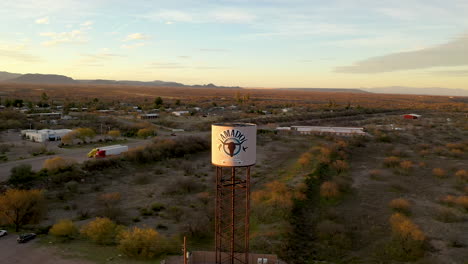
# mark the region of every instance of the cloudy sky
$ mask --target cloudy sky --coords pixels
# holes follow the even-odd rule
[[[189,84],[214,82],[219,85],[237,85],[247,87],[343,87],[348,88],[394,86],[468,88],[468,1],[464,0],[265,0],[174,0],[170,1],[148,0],[16,0],[0,2],[0,71],[24,73],[50,73],[63,74],[78,79],[159,80],[176,81]]]

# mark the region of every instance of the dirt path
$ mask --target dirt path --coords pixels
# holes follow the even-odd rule
[[[16,235],[11,234],[7,236],[0,238],[0,263],[17,264],[29,264],[33,263],[36,264],[90,264],[92,263],[85,260],[67,259],[60,257],[57,249],[50,247],[41,247],[37,245],[37,239],[24,244],[18,244],[16,241]]]

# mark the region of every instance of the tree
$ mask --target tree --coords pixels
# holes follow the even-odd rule
[[[74,137],[75,139],[76,133],[75,131],[72,131],[66,134],[67,135],[62,136],[61,141],[62,143],[67,144],[72,144],[73,142]]]
[[[44,91],[41,95],[41,101],[46,102],[48,102],[49,98],[49,97]]]
[[[137,133],[138,138],[139,137],[146,138],[154,135],[154,130],[149,128],[142,128],[144,129],[139,129]]]
[[[121,136],[121,132],[118,130],[112,130],[108,132],[108,135],[114,139],[114,140]]]
[[[121,214],[121,210],[119,206],[121,202],[121,194],[118,192],[114,192],[112,193],[105,193],[99,196],[98,201],[98,203],[102,205],[103,210],[103,214],[104,216],[115,220],[115,218]]]
[[[96,134],[95,131],[90,128],[78,128],[74,130],[76,132],[75,137],[79,139],[83,142],[86,143],[86,140],[87,138],[92,139],[94,138]]]
[[[118,249],[124,254],[130,257],[145,258],[152,258],[162,254],[166,252],[167,242],[166,244],[167,239],[163,236],[159,234],[156,230],[149,228],[141,228],[135,227],[131,229],[123,231],[119,236],[119,244]]]
[[[14,225],[17,233],[22,225],[38,223],[46,211],[45,206],[45,199],[41,190],[26,190],[10,189],[0,196],[0,222],[7,224]]]
[[[180,106],[181,104],[181,103],[180,99],[177,99],[175,103],[176,106]]]
[[[80,232],[83,236],[87,237],[97,244],[101,244],[105,245],[114,244],[116,241],[116,236],[122,231],[122,227],[118,225],[111,220],[107,218],[103,218],[97,217],[96,219],[83,226]]]
[[[159,108],[161,107],[163,103],[163,99],[161,97],[157,97],[154,102],[155,106],[155,108]]]
[[[11,175],[8,181],[8,183],[13,185],[16,186],[24,186],[31,182],[35,177],[35,175],[30,164],[22,164],[17,166],[16,166],[11,169]]]
[[[71,220],[67,219],[61,219],[63,220],[59,220],[56,224],[55,223],[49,231],[49,235],[50,234],[58,238],[65,239],[71,239],[75,237],[78,233],[78,229],[77,228]]]
[[[56,157],[45,160],[43,167],[48,170],[51,171],[56,171],[65,169],[69,168],[75,164],[77,162],[74,160],[69,158],[67,159],[58,156]]]

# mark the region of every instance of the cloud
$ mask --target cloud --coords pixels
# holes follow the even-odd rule
[[[33,55],[27,52],[24,44],[16,45],[10,45],[0,44],[0,58],[9,59],[18,61],[31,63],[43,61],[40,57]]]
[[[208,48],[203,48],[199,49],[199,51],[206,52],[227,52],[230,50],[224,49]]]
[[[104,64],[112,60],[124,57],[126,57],[122,55],[113,53],[110,53],[108,49],[103,49],[99,52],[95,53],[80,54],[81,59],[77,62],[77,65],[82,66],[100,67],[106,65]]]
[[[178,63],[164,62],[154,62],[149,65],[149,68],[166,69],[178,69],[187,68],[187,67],[182,65]]]
[[[127,35],[127,37],[123,40],[125,41],[142,40],[150,39],[149,38],[149,36],[141,33],[135,33]]]
[[[455,77],[468,77],[468,70],[442,70],[438,71],[429,71],[428,74],[433,75],[437,75]]]
[[[146,44],[143,42],[137,42],[139,43],[129,44],[125,44],[121,45],[121,48],[126,49],[133,49],[144,46]]]
[[[49,17],[45,17],[37,19],[35,21],[36,24],[49,24]]]
[[[81,26],[88,27],[94,24],[94,22],[92,21],[85,21],[84,23],[80,24]]]
[[[218,10],[213,12],[211,15],[214,20],[218,22],[225,23],[252,23],[255,19],[256,17],[248,12],[244,10],[238,9],[224,9],[222,10]]]
[[[86,43],[88,40],[86,36],[86,32],[82,30],[71,30],[73,31],[65,32],[44,32],[39,34],[40,36],[49,38],[49,40],[42,42],[42,45],[47,46],[54,46],[58,44],[69,43]]]
[[[468,65],[468,33],[443,44],[414,51],[400,52],[371,58],[356,62],[354,65],[337,67],[333,71],[340,73],[379,73],[406,70],[421,69],[434,67],[459,66]]]
[[[207,10],[197,10],[197,9],[188,11],[174,10],[163,10],[156,12],[151,13],[141,16],[147,19],[152,20],[163,22],[167,24],[171,24],[176,22],[183,23],[230,23],[234,24],[247,23],[251,23],[255,20],[256,16],[252,14],[248,11],[244,9],[234,8],[224,8],[220,9],[218,8]]]

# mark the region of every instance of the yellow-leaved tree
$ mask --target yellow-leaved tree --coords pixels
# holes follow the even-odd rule
[[[0,223],[11,225],[14,225],[17,233],[23,224],[34,224],[39,222],[46,212],[45,201],[42,190],[26,190],[10,189],[0,196]]]

